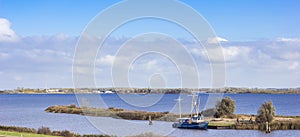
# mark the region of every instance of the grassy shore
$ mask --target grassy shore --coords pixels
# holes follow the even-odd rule
[[[105,117],[109,117],[121,119],[134,120],[148,120],[150,115],[152,120],[165,121],[176,121],[176,117],[177,119],[179,116],[179,115],[166,112],[152,112],[140,111],[130,110],[126,110],[119,108],[110,108],[106,109],[102,108],[93,108],[83,107],[81,108],[74,105],[70,105],[68,106],[52,106],[48,107],[45,111],[47,112],[58,113],[77,114],[81,115],[94,116]]]
[[[24,127],[8,126],[0,125],[0,137],[18,137],[22,136],[23,137],[115,137],[117,136],[109,135],[103,135],[85,134],[83,135],[68,131],[69,130],[57,131],[51,131],[51,129],[47,127],[41,127],[37,129]]]
[[[242,114],[238,114],[233,117],[228,118],[224,118],[217,120],[211,119],[209,126],[214,129],[235,129],[244,130],[242,129],[251,130],[265,130],[266,125],[264,124],[266,123],[256,123],[255,120],[255,115],[248,115]],[[270,123],[271,130],[299,130],[300,128],[300,116],[275,116],[273,121]],[[237,117],[239,118],[239,122],[237,122]],[[251,118],[252,120],[252,121],[250,120]]]
[[[0,137],[116,137],[115,135],[91,134],[86,134],[82,135],[71,132],[66,130],[62,131],[51,131],[50,128],[46,127],[42,127],[37,130],[36,130],[32,128],[22,127],[10,126],[6,126],[0,125]],[[150,132],[147,132],[136,135],[128,136],[125,137],[170,137],[157,134]]]
[[[176,122],[179,115],[171,113],[165,112],[150,112],[142,111],[126,110],[118,108],[110,108],[106,109],[102,108],[93,108],[83,107],[81,108],[74,105],[67,106],[52,106],[48,107],[45,111],[55,113],[60,113],[75,114],[91,116],[108,117],[124,119],[131,120],[148,120],[149,116],[151,116],[151,119],[154,120],[161,121]],[[238,114],[230,117],[220,119],[216,120],[215,118],[207,118],[208,121],[210,121],[209,128],[216,129],[247,129],[260,130],[264,130],[266,124],[262,123],[255,123],[255,115],[250,115]],[[270,125],[271,129],[275,130],[300,129],[300,116],[276,116],[273,121]],[[186,114],[182,117],[187,117],[190,116]],[[237,118],[240,118],[239,122],[237,122]],[[250,123],[250,119],[252,120]]]
[[[25,137],[59,137],[57,136],[45,135],[33,133],[20,132],[6,131],[1,131],[0,129],[0,137],[22,137],[20,136]]]
[[[0,137],[22,137],[20,136],[25,137],[64,137],[62,136],[57,136],[45,135],[33,133],[16,132],[8,131],[1,131],[0,129]],[[150,133],[146,132],[148,133],[143,133],[138,135],[126,136],[129,137],[169,137],[171,136],[167,136],[159,135],[149,132]],[[87,135],[84,137],[115,137],[117,136],[102,135],[104,136],[98,135]],[[72,136],[67,136],[70,137],[74,137]]]

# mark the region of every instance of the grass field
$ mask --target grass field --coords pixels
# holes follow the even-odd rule
[[[209,126],[231,126],[236,124],[233,122],[209,122]]]
[[[56,136],[44,135],[40,134],[28,133],[15,132],[5,131],[0,131],[0,137],[58,137]]]

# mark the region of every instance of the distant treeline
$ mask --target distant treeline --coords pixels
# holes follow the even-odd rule
[[[148,93],[169,94],[188,93],[196,92],[211,93],[257,93],[276,94],[288,94],[286,93],[293,94],[300,94],[300,88],[284,88],[280,89],[274,88],[243,88],[229,87],[226,87],[222,88],[157,88],[153,89],[143,88],[100,88],[96,90],[104,90],[102,91],[108,90],[123,94],[128,93]]]
[[[296,88],[252,88],[230,87],[225,87],[223,88],[151,88],[100,88],[94,89],[96,88],[81,88],[77,89],[69,88],[60,88],[40,89],[36,89],[18,88],[14,90],[4,90],[0,91],[0,94],[30,94],[38,93],[36,94],[51,93],[71,94],[76,93],[105,93],[105,91],[112,91],[113,93],[126,94],[146,94],[150,93],[155,94],[172,94],[187,93],[187,94],[198,91],[205,93],[234,93],[232,94],[239,93],[245,93],[266,94],[300,94],[300,87]]]

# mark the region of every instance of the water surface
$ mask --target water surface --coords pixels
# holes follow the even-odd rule
[[[153,126],[148,125],[147,121],[132,121],[108,118],[104,117],[86,117],[78,115],[47,113],[44,111],[48,106],[57,105],[61,105],[78,104],[75,95],[69,95],[31,94],[16,94],[12,95],[0,94],[0,125],[21,126],[26,127],[37,128],[44,126],[50,127],[53,130],[68,130],[82,134],[97,134],[106,133],[118,135],[132,135],[139,132],[141,130],[145,130],[163,134],[167,132],[175,136],[237,136],[235,135],[244,136],[296,136],[300,135],[300,130],[275,131],[267,135],[263,132],[252,130],[209,130],[205,131],[191,130],[174,130],[171,126],[172,123],[155,121]],[[300,116],[300,95],[298,94],[226,94],[223,96],[229,96],[236,101],[236,113],[251,114],[256,114],[257,110],[264,101],[272,100],[276,109],[276,114],[281,115],[285,115]],[[169,111],[178,108],[173,105],[177,102],[175,100],[179,95],[169,94],[164,95],[161,100],[152,106],[146,107],[139,107],[133,106],[120,99],[117,94],[103,94],[101,97],[108,107],[115,107],[129,109],[153,111]],[[203,109],[207,100],[208,94],[201,94],[201,107]],[[187,95],[182,102],[183,106],[191,106]],[[100,95],[88,95],[87,96],[97,97]],[[186,107],[185,110],[189,111],[190,107]],[[87,119],[94,120],[91,122]],[[127,95],[130,99],[130,94]],[[95,126],[101,129],[94,128]],[[123,134],[117,134],[121,132]]]

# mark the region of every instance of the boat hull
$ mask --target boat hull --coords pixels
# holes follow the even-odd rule
[[[173,126],[174,128],[189,129],[204,129],[204,130],[208,128],[208,124],[209,122],[192,123],[184,122],[182,123],[174,123]]]

